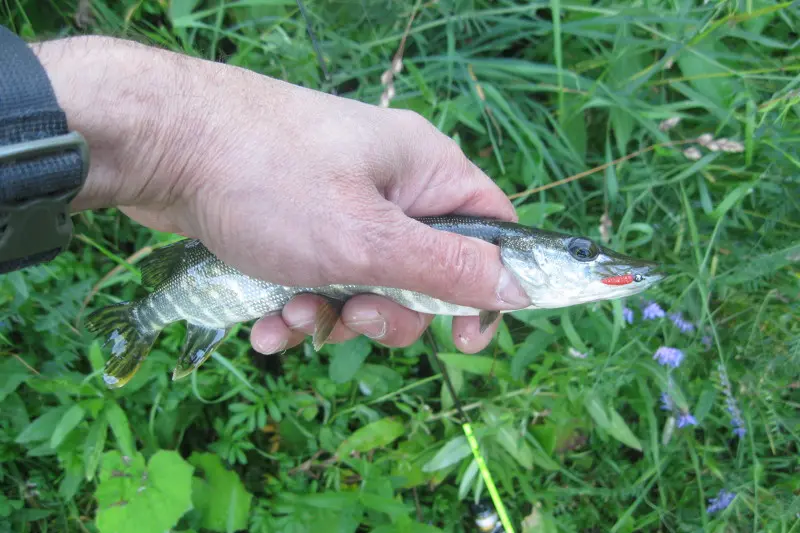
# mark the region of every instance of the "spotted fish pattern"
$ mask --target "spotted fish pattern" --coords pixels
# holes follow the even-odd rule
[[[152,292],[136,300],[102,308],[88,317],[87,328],[94,333],[105,335],[112,354],[104,370],[104,378],[109,387],[121,387],[134,376],[162,328],[176,321],[187,321],[187,338],[173,373],[174,380],[186,376],[205,362],[235,324],[279,313],[292,298],[303,293],[312,293],[325,297],[326,303],[318,314],[313,341],[315,349],[320,348],[334,327],[343,303],[356,294],[374,294],[383,296],[409,309],[429,314],[459,316],[480,315],[482,328],[488,327],[499,314],[447,302],[417,292],[393,288],[350,284],[331,285],[323,287],[289,287],[250,277],[221,261],[198,240],[187,239],[156,249],[140,263],[143,285],[152,287]],[[535,230],[515,224],[480,218],[448,216],[417,219],[435,228],[454,232],[499,244],[502,251],[509,251],[507,266],[512,265],[519,255],[524,267],[514,272],[525,286],[524,270],[529,267],[541,278],[537,268],[531,264],[533,255],[528,247],[537,243],[547,247],[564,248],[569,236]],[[537,290],[528,284],[530,296]],[[501,239],[506,239],[509,244],[504,248]],[[556,306],[570,305],[566,300]]]

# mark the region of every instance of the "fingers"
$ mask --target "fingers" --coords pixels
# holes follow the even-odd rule
[[[453,318],[452,330],[453,340],[457,348],[462,352],[468,354],[473,354],[484,350],[490,343],[496,331],[501,319],[499,318],[482,333],[480,331],[480,322],[478,316],[458,316]]]
[[[361,295],[351,299],[345,304],[342,315],[343,322],[350,330],[367,336],[386,346],[403,347],[411,345],[421,336],[432,320],[433,316],[412,311],[389,300],[375,295]]]
[[[365,294],[351,298],[344,306],[341,319],[336,325],[328,341],[332,344],[346,341],[362,334],[385,346],[394,347],[406,347],[417,341],[433,319],[433,315],[414,312],[383,297]],[[305,294],[294,298],[284,309],[282,315],[266,316],[255,323],[251,332],[251,344],[256,351],[265,354],[273,354],[296,346],[314,331],[314,318],[323,299],[317,295]],[[499,322],[495,322],[481,335],[478,316],[454,317],[452,330],[455,345],[464,353],[476,353],[486,348],[493,336]]]
[[[392,287],[414,291],[448,302],[478,309],[495,310],[514,310],[529,307],[530,300],[513,275],[502,265],[498,247],[486,242],[446,231],[434,229],[407,216],[398,207],[384,210],[380,221],[363,224],[358,240],[354,240],[354,246],[367,249],[370,253],[352,254],[342,260],[350,262],[343,272],[354,283]],[[353,260],[354,257],[368,257],[363,261]]]

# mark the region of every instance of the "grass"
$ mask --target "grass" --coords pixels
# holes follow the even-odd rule
[[[513,198],[524,223],[607,239],[612,248],[668,263],[673,276],[646,297],[659,303],[666,316],[647,321],[640,299],[509,316],[489,349],[475,356],[458,355],[448,338],[448,321],[438,318],[432,328],[459,396],[470,415],[484,456],[517,531],[740,531],[799,532],[800,354],[800,201],[798,9],[789,2],[627,3],[475,1],[311,3],[305,5],[331,77],[325,81],[295,2],[158,1],[90,2],[90,21],[77,27],[75,1],[5,0],[2,21],[29,38],[92,32],[121,35],[246,67],[289,81],[377,104],[386,89],[379,80],[402,45],[403,71],[395,75],[392,106],[416,109],[449,135]],[[115,468],[138,476],[150,461],[149,477],[177,518],[165,526],[128,504],[118,512],[137,531],[320,531],[474,531],[469,503],[487,496],[427,343],[390,350],[361,339],[313,353],[307,345],[278,358],[257,357],[248,345],[246,323],[192,379],[174,384],[167,377],[183,338],[182,327],[169,328],[131,385],[116,393],[104,389],[98,374],[106,356],[78,322],[82,314],[101,305],[138,294],[137,251],[171,238],[139,227],[114,210],[80,214],[71,250],[50,264],[0,278],[0,366],[0,485],[0,526],[16,531],[116,531],[109,509],[127,493],[109,477]],[[742,152],[712,151],[695,142],[704,133],[742,143]],[[654,355],[661,345],[680,349],[685,356],[676,368],[659,364]],[[709,513],[721,490],[734,496],[725,509]],[[658,125],[674,116],[682,120],[665,132]],[[681,332],[675,312],[694,327]],[[695,161],[682,152],[692,146],[700,151]],[[678,427],[690,413],[697,424]],[[193,511],[183,507],[192,488]],[[661,408],[665,392],[672,409]]]

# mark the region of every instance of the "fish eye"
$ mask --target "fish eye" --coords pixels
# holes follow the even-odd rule
[[[586,262],[594,260],[599,254],[599,249],[591,240],[583,238],[576,238],[571,240],[568,246],[568,249],[573,258],[579,261]]]

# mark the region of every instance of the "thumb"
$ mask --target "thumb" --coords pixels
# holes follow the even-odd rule
[[[419,292],[452,303],[487,310],[505,310],[526,308],[531,302],[512,274],[502,265],[498,247],[487,242],[453,233],[432,228],[423,223],[408,217],[399,209],[389,211],[389,215],[381,227],[391,229],[391,235],[381,239],[377,256],[383,258],[381,268],[369,276],[376,285],[400,288]]]

